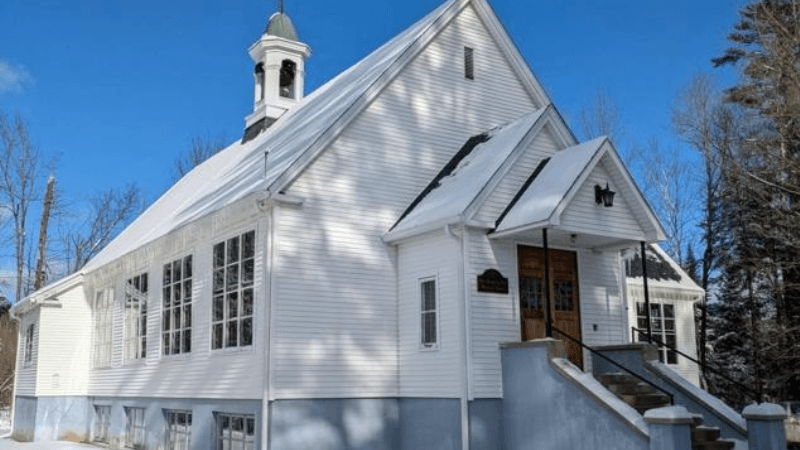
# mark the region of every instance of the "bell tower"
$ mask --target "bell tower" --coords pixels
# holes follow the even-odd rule
[[[254,110],[246,119],[246,125],[243,142],[249,141],[265,130],[302,99],[304,94],[304,64],[312,52],[307,45],[299,41],[297,33],[288,15],[284,14],[281,0],[278,12],[271,16],[261,37],[249,49],[249,54],[254,62]]]

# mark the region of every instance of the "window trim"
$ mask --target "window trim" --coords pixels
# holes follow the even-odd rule
[[[35,322],[31,322],[28,326],[25,333],[25,349],[23,363],[23,367],[29,367],[33,365],[34,335],[35,337]]]
[[[92,369],[102,369],[111,367],[113,361],[114,327],[115,291],[113,287],[106,287],[95,290],[92,308]],[[98,316],[98,310],[97,306],[101,296],[103,297],[105,318],[101,319]],[[102,349],[98,337],[101,330],[107,341],[102,342]],[[105,320],[108,321],[101,324],[97,320]],[[105,353],[102,357],[102,362],[101,359],[100,350]]]
[[[660,330],[651,330],[654,336],[665,343],[669,344],[667,341],[667,335],[674,337],[674,346],[678,351],[678,329],[677,308],[675,303],[660,301],[655,302],[650,302],[650,308],[657,307],[660,312],[658,317],[654,317],[651,310],[650,317],[651,321],[658,320],[660,323]],[[660,362],[667,365],[674,366],[679,366],[679,361],[678,354],[666,347],[662,348],[657,348]],[[637,330],[642,330],[639,326],[639,320],[646,320],[646,316],[639,314],[639,307],[645,308],[645,301],[636,301],[636,312]],[[669,306],[673,309],[672,318],[667,318],[664,310],[664,306]],[[666,327],[666,320],[672,320],[673,324],[673,328],[669,333]],[[637,332],[638,338],[646,337],[646,328],[641,331]],[[669,362],[670,355],[674,356],[674,363]]]
[[[214,426],[214,440],[213,445],[215,450],[223,450],[225,439],[222,430],[222,421],[226,416],[229,420],[229,424],[232,419],[243,419],[244,440],[235,442],[241,442],[243,450],[256,450],[256,439],[258,432],[255,421],[255,414],[230,413],[226,412],[214,412],[215,425]],[[249,443],[253,446],[247,447],[247,420],[253,420],[253,428],[252,441]],[[229,446],[228,448],[233,448],[232,444],[234,441],[231,433],[228,440]]]
[[[122,316],[123,334],[122,352],[123,360],[126,364],[134,364],[144,362],[147,358],[147,347],[149,339],[148,328],[149,317],[153,304],[151,297],[151,278],[148,269],[134,271],[134,274],[126,278],[123,288],[123,312]],[[137,336],[132,338],[130,335],[131,331],[126,313],[126,308],[130,293],[128,288],[133,285],[130,283],[137,278],[146,280],[146,291],[142,294],[144,298],[144,314],[140,311],[136,319],[137,327],[139,332]],[[128,345],[132,340],[136,340],[136,345],[135,356],[130,357],[128,353]]]
[[[126,415],[126,423],[124,444],[125,448],[130,448],[139,450],[145,447],[147,433],[146,432],[146,408],[138,406],[128,406],[124,407]],[[141,442],[136,442],[136,430],[141,430]],[[134,414],[134,421],[131,420],[132,416],[130,415],[135,412],[141,412],[141,416]],[[135,421],[136,417],[141,417],[141,423],[140,424]]]
[[[476,77],[475,76],[475,56],[474,58],[475,51],[474,47],[464,46],[464,78],[469,81],[474,81]]]
[[[112,407],[109,405],[103,404],[94,404],[94,418],[91,431],[91,442],[109,443],[109,434],[111,423],[111,411]],[[100,413],[101,409],[107,412],[105,415]],[[102,417],[106,419],[106,421],[101,421]],[[98,433],[99,429],[103,431],[103,433]],[[102,425],[102,427],[98,427],[98,425]]]
[[[173,409],[163,409],[165,429],[164,438],[164,450],[174,450],[175,447],[170,446],[170,434],[172,431],[170,420],[171,414],[186,414],[188,425],[185,425],[186,428],[185,439],[186,446],[182,448],[191,449],[191,439],[193,419],[191,410]]]
[[[421,351],[435,351],[440,349],[441,343],[441,330],[439,325],[440,321],[441,307],[440,309],[441,299],[439,284],[439,279],[438,274],[429,276],[418,278],[416,285],[417,289],[417,302],[418,308],[417,321],[419,329],[418,338],[418,346]],[[424,328],[422,324],[422,318],[424,313],[429,313],[431,310],[423,311],[422,307],[423,301],[423,285],[428,282],[434,282],[435,308],[432,310],[434,314],[435,334],[435,339],[433,343],[426,344],[423,340],[424,336]]]
[[[160,267],[161,271],[160,301],[158,305],[159,324],[158,339],[158,348],[159,358],[166,359],[177,359],[189,357],[193,352],[195,335],[194,330],[194,319],[197,300],[195,293],[196,264],[195,252],[189,251],[162,260]],[[165,313],[168,308],[171,315],[176,310],[174,297],[170,302],[170,306],[165,308],[164,295],[168,286],[164,283],[166,266],[174,267],[176,262],[180,262],[181,273],[182,277],[177,284],[181,285],[181,292],[185,292],[185,282],[190,281],[190,287],[189,291],[192,295],[190,301],[186,302],[183,296],[180,301],[181,321],[182,326],[179,330],[175,329],[173,319],[170,319],[170,329],[165,331]],[[164,339],[166,332],[173,336],[176,331],[180,331],[180,351],[176,353],[172,351],[172,345],[170,345],[170,354],[165,354]],[[188,303],[191,307],[191,319],[189,327],[185,327],[185,307]],[[191,277],[184,277],[186,260],[191,258]],[[190,332],[189,343],[190,347],[188,351],[183,351],[186,330]],[[172,278],[172,272],[170,272],[170,296],[176,283]]]
[[[210,258],[211,277],[210,282],[211,296],[208,325],[209,333],[208,348],[212,355],[229,353],[252,352],[256,346],[257,314],[257,285],[256,280],[258,276],[257,265],[259,255],[258,226],[241,228],[235,232],[226,234],[212,240]],[[228,323],[231,319],[228,315],[228,294],[234,291],[228,291],[227,280],[227,269],[229,264],[227,260],[228,244],[233,239],[239,239],[239,253],[237,263],[240,267],[236,290],[238,299],[237,308],[237,331],[238,335],[236,346],[228,345]],[[251,328],[250,344],[241,346],[241,324],[246,318],[250,318]],[[246,289],[252,289],[252,307],[250,316],[243,316],[243,293]],[[253,268],[252,280],[248,286],[243,283],[243,263],[247,260],[252,260]],[[253,252],[252,257],[244,258],[243,236],[253,233]],[[219,244],[224,244],[225,260],[222,267],[215,266],[215,249]],[[222,320],[215,320],[214,312],[215,300],[218,295],[222,297],[223,307]],[[223,284],[222,291],[214,292],[215,271],[223,268]],[[215,349],[214,336],[214,329],[216,325],[222,325],[222,346]]]

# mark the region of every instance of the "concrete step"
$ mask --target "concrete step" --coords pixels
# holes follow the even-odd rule
[[[654,387],[644,382],[640,382],[635,384],[613,384],[606,386],[610,391],[618,395],[628,395],[651,394],[658,392]]]
[[[692,442],[697,444],[702,443],[708,442],[715,441],[720,438],[720,429],[716,427],[700,426],[695,426],[692,431]]]
[[[735,447],[735,443],[733,440],[723,439],[719,439],[714,441],[695,444],[694,442],[691,449],[695,450],[731,450]]]
[[[636,385],[641,381],[632,375],[622,372],[614,372],[612,373],[607,373],[601,374],[596,377],[602,384],[607,386],[614,384],[620,385],[627,384],[631,384]]]

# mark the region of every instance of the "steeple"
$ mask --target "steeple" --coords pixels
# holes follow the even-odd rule
[[[254,73],[255,82],[254,95],[254,111],[246,119],[246,125],[243,142],[252,139],[270,126],[304,97],[304,63],[311,53],[310,48],[299,40],[296,30],[290,18],[283,11],[283,1],[279,1],[279,9],[269,19],[262,35],[249,49],[249,54],[255,64]]]

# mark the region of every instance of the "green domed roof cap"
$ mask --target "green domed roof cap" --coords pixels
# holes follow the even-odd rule
[[[297,33],[291,20],[286,14],[279,12],[275,12],[270,18],[265,30],[265,34],[279,37],[294,41],[299,41]]]

